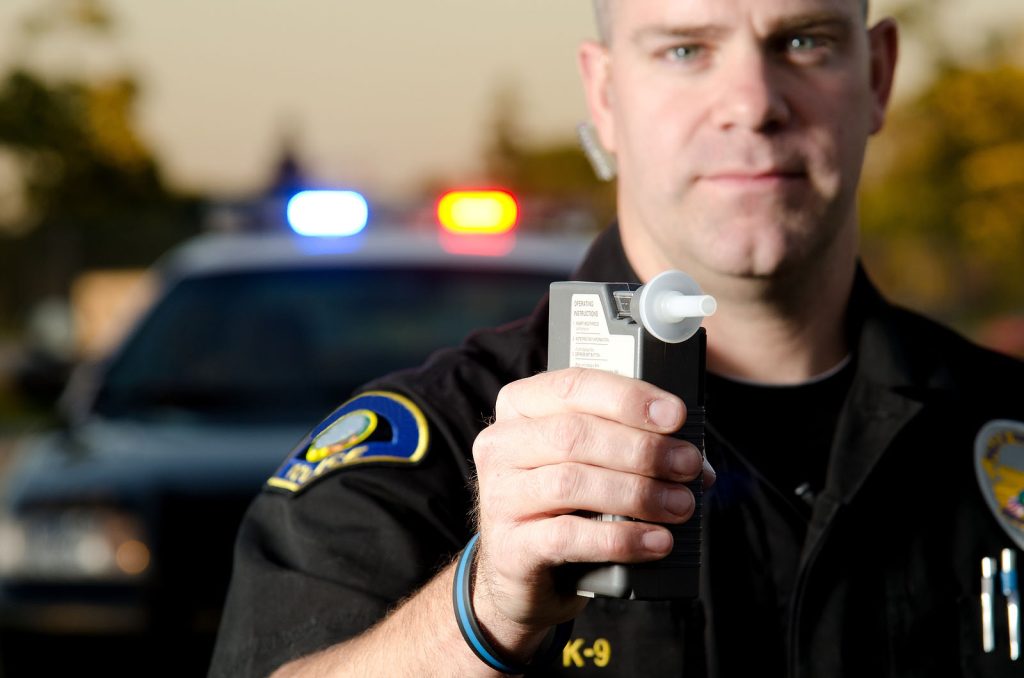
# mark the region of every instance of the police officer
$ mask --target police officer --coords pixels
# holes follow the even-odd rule
[[[294,451],[254,503],[238,535],[236,566],[212,671],[214,675],[486,676],[526,671],[540,675],[1018,676],[1024,665],[1009,656],[1006,614],[995,619],[996,652],[984,647],[979,561],[1016,546],[975,480],[973,451],[978,431],[992,420],[1020,418],[1024,401],[997,384],[1022,382],[1024,369],[882,299],[858,265],[856,193],[866,141],[883,126],[897,53],[897,28],[888,19],[868,28],[862,0],[598,0],[602,42],[583,44],[578,57],[589,105],[601,142],[618,160],[618,224],[599,236],[576,277],[596,281],[645,281],[667,268],[685,269],[719,300],[719,313],[707,321],[709,366],[708,466],[696,448],[668,436],[686,421],[686,403],[644,382],[579,368],[545,373],[546,309],[514,326],[479,334],[414,371],[384,377],[341,407]],[[661,558],[671,549],[671,534],[653,523],[685,522],[695,501],[684,485],[703,469],[709,489],[705,496],[703,580],[699,600],[643,602],[582,598],[555,585],[560,565],[577,562],[642,562]],[[453,585],[464,585],[473,621],[457,623],[452,605]],[[598,522],[573,515],[579,510],[633,516],[640,521]],[[574,619],[575,629],[549,647],[553,630]]]

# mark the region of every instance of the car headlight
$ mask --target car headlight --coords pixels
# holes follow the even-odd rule
[[[18,515],[0,515],[0,577],[10,580],[57,580],[69,582],[127,580],[138,578],[150,567],[150,550],[144,538],[141,521],[134,516],[120,511],[82,507],[77,508],[37,510]]]

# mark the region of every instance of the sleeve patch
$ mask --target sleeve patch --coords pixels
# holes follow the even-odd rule
[[[310,435],[308,444],[300,445],[267,482],[268,486],[296,494],[315,481],[335,471],[352,466],[370,464],[393,465],[416,465],[426,455],[429,437],[426,419],[421,410],[408,398],[392,392],[370,391],[359,395],[345,403],[315,429]]]

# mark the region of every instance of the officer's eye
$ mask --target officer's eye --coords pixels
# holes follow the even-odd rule
[[[814,36],[806,35],[794,36],[788,39],[787,46],[790,50],[798,52],[806,52],[824,46],[825,42],[823,39]]]
[[[666,51],[666,58],[671,61],[678,62],[682,62],[693,61],[703,53],[703,49],[700,45],[686,44],[673,46]]]
[[[792,59],[800,63],[817,63],[824,59],[834,51],[835,41],[828,37],[811,34],[799,34],[786,37],[782,44],[782,51]]]

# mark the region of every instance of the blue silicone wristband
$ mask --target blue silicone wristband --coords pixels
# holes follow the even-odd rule
[[[472,605],[472,579],[474,558],[480,535],[476,533],[470,540],[459,558],[453,582],[453,604],[458,627],[469,647],[479,659],[492,669],[508,674],[527,674],[532,670],[546,665],[561,651],[571,634],[573,627],[573,620],[559,624],[549,633],[537,655],[527,664],[509,662],[501,658],[500,654],[489,644],[481,630]]]

